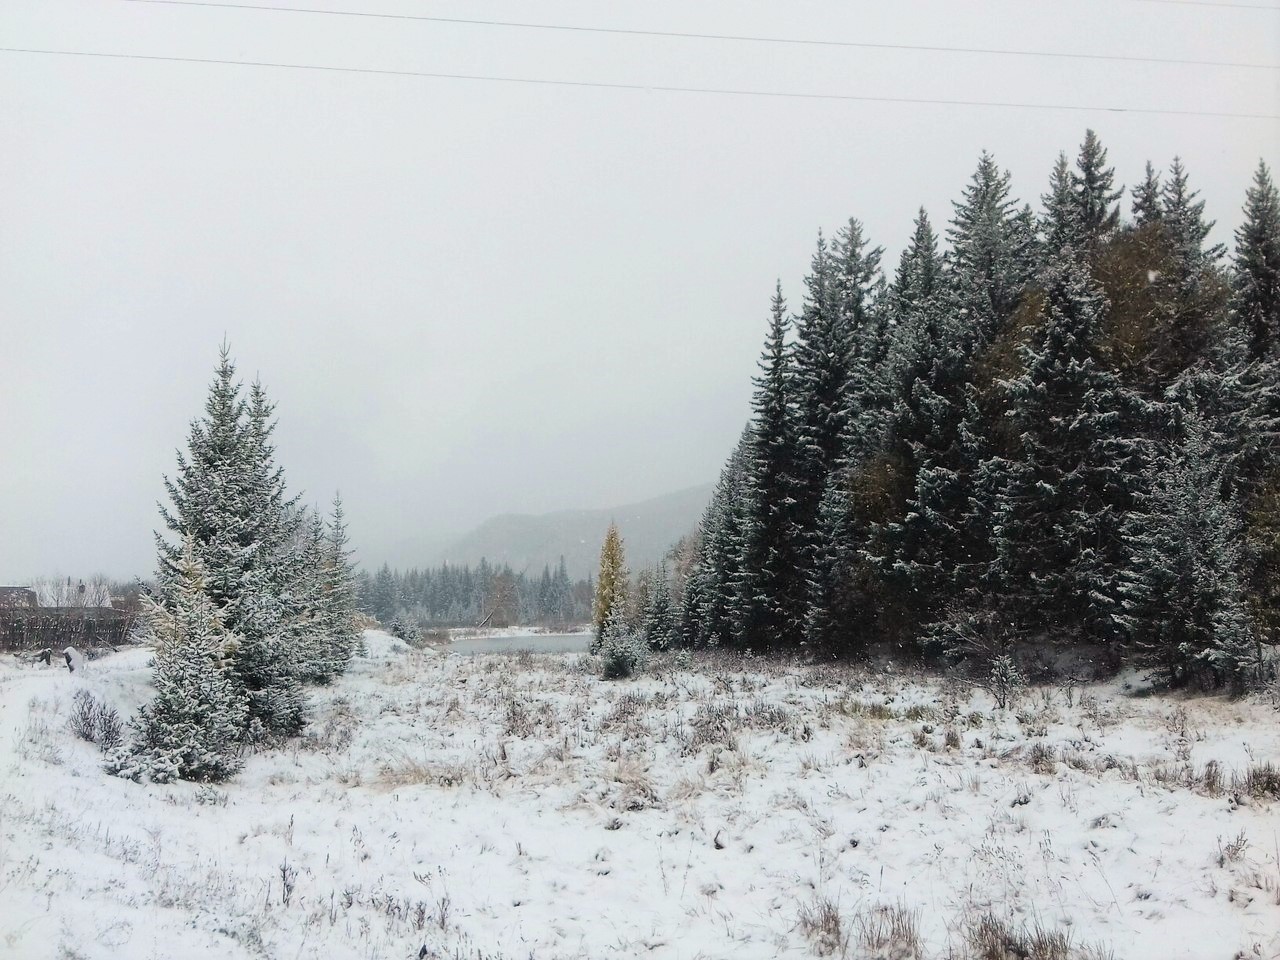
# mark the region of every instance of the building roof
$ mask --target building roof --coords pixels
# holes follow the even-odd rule
[[[34,591],[28,587],[10,586],[0,586],[0,607],[38,607],[38,599]]]

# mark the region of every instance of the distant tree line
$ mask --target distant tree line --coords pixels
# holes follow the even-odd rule
[[[438,567],[398,571],[385,564],[374,575],[362,570],[357,580],[360,609],[387,625],[396,617],[406,618],[423,628],[487,625],[501,627],[517,625],[569,626],[587,622],[594,588],[591,579],[571,581],[563,556],[554,570],[547,564],[538,576],[514,572],[507,563],[496,567],[483,558],[477,566],[444,564]]]
[[[689,551],[694,559],[679,580],[679,638],[683,644],[858,657],[875,643],[918,654],[995,657],[1022,646],[1090,651],[1111,665],[1136,663],[1172,682],[1239,683],[1269,671],[1280,626],[1280,472],[1276,444],[1280,401],[1280,200],[1266,165],[1258,165],[1232,252],[1208,242],[1211,225],[1179,159],[1161,176],[1149,163],[1124,212],[1105,148],[1090,130],[1073,163],[1060,154],[1038,211],[1014,199],[1009,175],[986,153],[953,209],[943,244],[923,209],[891,277],[856,218],[828,239],[820,233],[798,312],[790,312],[779,288],[773,297],[749,423],[731,456]]]

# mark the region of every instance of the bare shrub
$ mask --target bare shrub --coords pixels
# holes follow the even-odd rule
[[[639,720],[651,702],[651,698],[639,692],[628,692],[620,696],[611,709],[605,716],[601,723],[602,729],[627,726]]]
[[[123,724],[117,711],[112,707],[104,703],[99,703],[94,717],[96,736],[96,740],[102,752],[107,753],[121,746],[123,742]]]
[[[689,722],[689,728],[684,737],[684,750],[685,754],[695,753],[704,745],[720,745],[736,750],[737,742],[736,733],[739,727],[738,711],[734,704],[708,703],[700,706]]]
[[[901,905],[881,905],[860,914],[857,920],[858,933],[857,938],[860,947],[875,956],[891,957],[895,960],[923,960],[924,955],[915,914]]]
[[[1203,788],[1208,795],[1217,797],[1222,793],[1223,785],[1223,776],[1220,764],[1215,760],[1210,760],[1206,764],[1201,776],[1201,781]]]
[[[621,762],[615,767],[611,778],[622,787],[612,804],[619,810],[635,812],[656,806],[658,802],[658,796],[644,769],[637,765]]]
[[[1027,758],[1030,765],[1035,772],[1048,775],[1054,774],[1056,767],[1056,758],[1052,747],[1041,741],[1038,741],[1031,746]]]
[[[68,724],[72,732],[81,739],[95,743],[97,734],[96,718],[98,705],[96,699],[86,690],[80,689],[75,692],[72,710],[68,720]]]
[[[1234,840],[1230,841],[1224,845],[1220,836],[1217,841],[1218,847],[1217,863],[1219,867],[1224,867],[1229,863],[1237,862],[1242,858],[1248,845],[1248,840],[1244,833],[1240,832]]]
[[[788,733],[794,729],[795,723],[793,716],[784,706],[773,702],[757,699],[746,706],[742,712],[741,717],[745,726],[756,729],[772,729],[782,733]]]
[[[969,925],[966,938],[974,960],[1008,960],[1013,957],[1022,960],[1072,960],[1072,948],[1069,934],[1063,931],[1046,929],[1037,922],[1031,927],[1024,925],[1016,927],[1010,922],[988,913]]]
[[[819,897],[811,904],[800,907],[798,918],[798,927],[802,934],[811,942],[815,955],[822,956],[843,955],[847,952],[848,939],[837,904],[829,898]]]
[[[1280,799],[1280,768],[1267,761],[1262,763],[1251,765],[1242,776],[1233,776],[1233,789],[1258,799]]]
[[[529,711],[519,699],[513,698],[507,701],[504,717],[503,730],[505,736],[523,739],[533,735],[535,726],[534,721]]]
[[[391,762],[385,763],[381,769],[379,778],[382,783],[388,786],[405,786],[417,784],[450,787],[460,786],[473,776],[471,768],[460,762],[435,763],[422,759],[403,757]]]

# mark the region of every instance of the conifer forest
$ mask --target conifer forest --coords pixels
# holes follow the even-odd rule
[[[1243,214],[1232,249],[1206,242],[1211,227],[1188,170],[1176,159],[1126,191],[1117,184],[1102,142],[1089,130],[1074,157],[1060,155],[1036,208],[1021,200],[995,158],[984,153],[942,227],[921,209],[898,264],[889,266],[856,217],[817,241],[805,285],[790,308],[780,288],[770,305],[750,420],[726,464],[698,533],[695,561],[681,590],[680,637],[684,644],[858,659],[881,644],[907,657],[989,659],[1020,649],[1043,657],[1082,650],[1113,668],[1132,663],[1175,684],[1243,686],[1274,671],[1277,608],[1280,376],[1280,197],[1264,162],[1243,194]]]

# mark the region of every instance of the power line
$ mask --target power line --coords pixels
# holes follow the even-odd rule
[[[377,76],[474,81],[627,91],[701,94],[744,97],[926,105],[1144,114],[1152,115],[1262,120],[1280,120],[1280,114],[1262,114],[1196,110],[1036,103],[1008,101],[968,100],[779,91],[553,79],[307,64],[87,51],[0,47],[0,53],[230,66],[237,66]]]
[[[1131,2],[1138,2],[1182,6],[1254,10],[1269,12],[1280,12],[1280,6],[1235,2],[1211,2],[1211,0],[1131,0]]]
[[[1193,66],[1278,70],[1280,65],[1231,61],[1223,61],[993,48],[928,45],[746,35],[650,30],[420,15],[303,7],[285,7],[211,0],[124,0],[128,2],[175,6],[320,15],[402,21],[415,21],[457,25],[511,28],[598,34],[808,46],[944,53],[1011,56]],[[1152,0],[1152,2],[1173,2],[1173,0]]]

